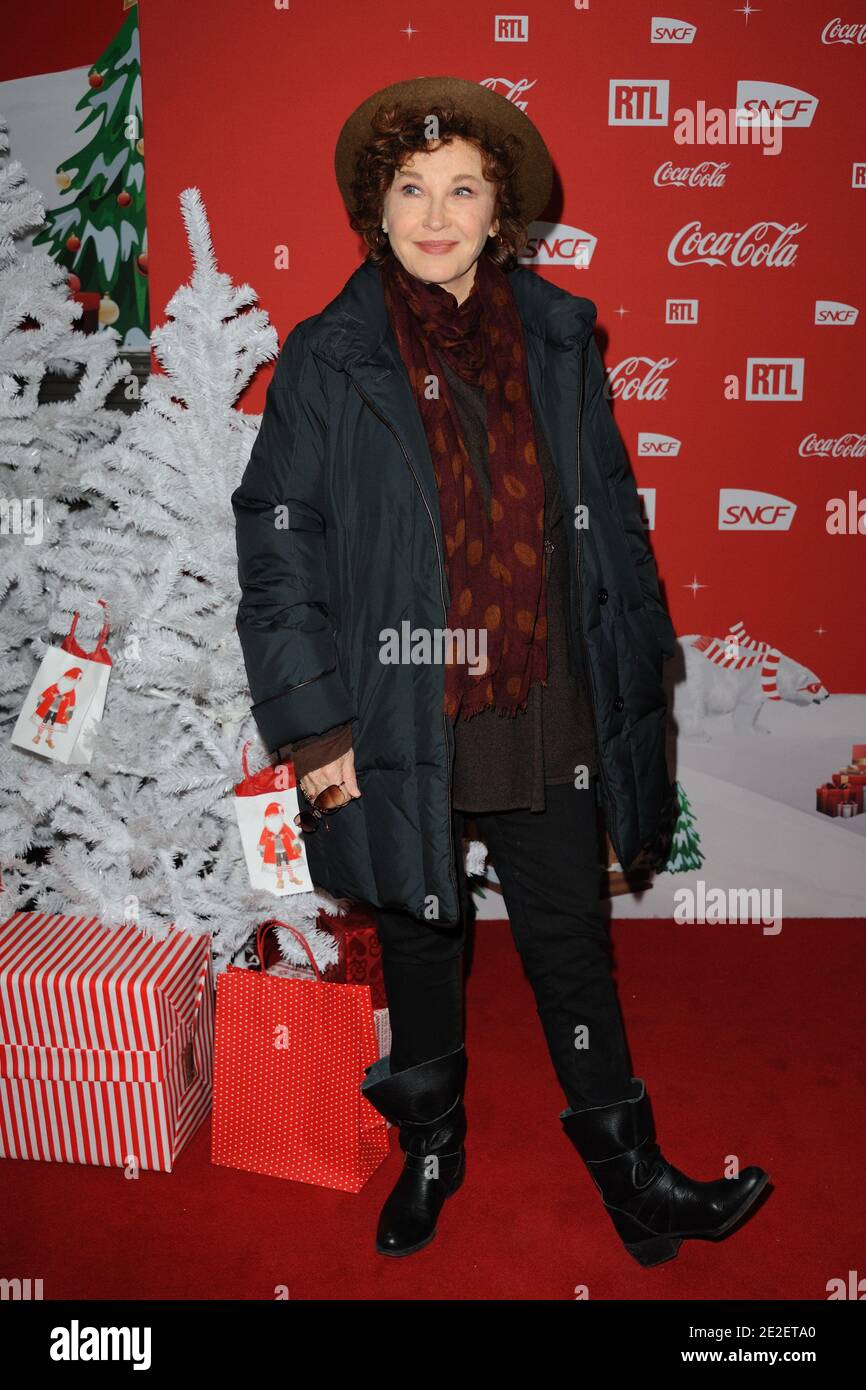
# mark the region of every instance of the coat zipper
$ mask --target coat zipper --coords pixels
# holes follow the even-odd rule
[[[447,604],[445,599],[444,578],[444,568],[434,519],[425,495],[409,455],[398,433],[384,415],[379,412],[354,379],[350,378],[354,387],[371,410],[389,429],[399,444],[420,494],[431,524],[439,568],[440,588],[445,627],[447,628]],[[449,873],[459,916],[460,910],[460,897],[454,869],[453,827],[451,819],[452,778],[451,773],[451,759],[453,755],[451,744],[451,732],[447,715],[443,712],[443,724],[446,746],[449,752],[447,765],[449,818]]]
[[[583,618],[580,561],[580,544],[582,527],[577,527],[577,555],[576,574],[578,597],[578,610],[580,617],[579,629],[581,660],[584,672],[584,679],[597,735],[599,731],[598,720],[591,679],[586,659],[585,637],[583,631]],[[581,368],[577,436],[577,505],[580,506],[581,494],[581,449],[582,417],[585,389],[584,381],[586,346],[581,351]],[[612,805],[609,786],[604,768],[601,740],[597,738],[598,763],[601,780],[608,795],[608,804]]]

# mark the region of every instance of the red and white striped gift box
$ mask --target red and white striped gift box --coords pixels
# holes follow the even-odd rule
[[[98,918],[17,912],[0,926],[0,1153],[1,1157],[123,1167],[136,1162],[141,1169],[168,1171],[209,1110],[212,1101],[214,984],[211,935],[192,936],[172,927],[163,940],[148,936],[129,923],[109,930]]]

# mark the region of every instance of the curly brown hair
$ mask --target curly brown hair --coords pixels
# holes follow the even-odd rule
[[[381,225],[385,195],[403,164],[416,152],[428,152],[459,137],[479,149],[484,178],[496,184],[493,220],[499,217],[499,230],[482,251],[504,272],[513,269],[528,240],[514,176],[523,152],[523,142],[514,134],[506,134],[451,102],[442,102],[425,109],[394,104],[379,107],[371,122],[373,136],[357,155],[351,187],[353,206],[349,225],[361,234],[368,248],[367,261],[380,265],[389,252],[390,242]],[[438,120],[438,140],[429,140],[424,132],[432,115]]]

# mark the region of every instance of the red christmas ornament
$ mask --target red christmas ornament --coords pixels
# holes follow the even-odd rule
[[[136,259],[136,264],[139,271],[144,275],[148,275],[148,257],[147,253],[141,253]]]
[[[90,74],[88,79],[90,87],[94,89],[98,89],[102,87],[104,80],[102,74],[96,71],[95,71]]]
[[[81,244],[80,239],[77,235],[73,234],[66,239],[66,249],[71,252],[75,252],[79,249]]]
[[[116,201],[119,206],[127,206],[132,202],[131,195],[125,191],[121,191],[117,196]]]

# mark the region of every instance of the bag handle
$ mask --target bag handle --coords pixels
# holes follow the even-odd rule
[[[261,972],[265,973],[263,946],[264,934],[271,928],[275,926],[281,926],[287,929],[293,934],[303,947],[311,963],[316,980],[320,984],[325,983],[306,938],[294,926],[278,919],[269,919],[260,925],[257,932],[256,947]]]
[[[96,659],[104,650],[104,644],[110,630],[110,626],[107,614],[107,603],[103,598],[96,601],[104,609],[104,621],[95,646],[89,655],[89,659]],[[75,642],[75,633],[80,615],[78,611],[74,611],[67,636],[68,641]]]

